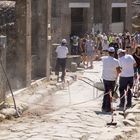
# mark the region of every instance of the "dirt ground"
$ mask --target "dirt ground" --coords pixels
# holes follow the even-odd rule
[[[129,137],[128,140],[139,140],[140,138],[140,127],[137,128],[137,133],[134,134]]]

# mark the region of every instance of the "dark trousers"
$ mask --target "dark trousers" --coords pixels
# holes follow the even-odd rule
[[[79,46],[71,46],[71,55],[78,55],[79,53]]]
[[[127,106],[131,106],[132,104],[132,94],[130,89],[132,88],[133,84],[133,77],[120,77],[119,83],[120,87],[119,85],[120,99],[121,97],[120,102],[120,106],[123,107],[124,107],[125,99],[125,97],[122,98],[123,94],[124,96],[125,90],[127,90],[127,86],[129,86],[128,92],[127,95]]]
[[[109,93],[110,89],[112,91],[112,95],[113,97],[113,93],[115,86],[115,81],[113,81],[103,80],[105,90],[104,94],[106,94],[108,95],[104,95],[103,100],[102,109],[107,110],[105,111],[110,111],[111,109],[110,99],[110,95],[108,94],[106,93]]]
[[[66,58],[57,58],[55,70],[55,74],[59,76],[60,68],[62,72],[61,78],[63,81],[65,76],[66,62]]]

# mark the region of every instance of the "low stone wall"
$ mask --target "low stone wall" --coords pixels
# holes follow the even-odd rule
[[[68,55],[67,60],[67,64],[66,68],[71,71],[73,71],[73,65],[76,64],[78,65],[76,66],[79,66],[81,59],[80,55]]]

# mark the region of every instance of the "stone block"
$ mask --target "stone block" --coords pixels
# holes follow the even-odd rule
[[[132,121],[135,122],[136,122],[136,118],[133,113],[129,113],[127,116],[127,119]]]
[[[72,72],[76,72],[77,70],[77,64],[74,62],[71,63],[71,67],[70,71]]]
[[[2,121],[7,117],[5,115],[1,114],[0,115],[0,122]]]
[[[25,103],[20,103],[19,102],[18,107],[21,112],[23,112],[28,109],[28,105]]]
[[[67,67],[66,65],[67,69],[71,70],[69,69],[71,69],[71,65],[74,61],[77,65],[78,66],[79,66],[81,59],[80,55],[68,55],[67,60]]]
[[[13,108],[5,108],[1,110],[0,113],[4,115],[9,117],[10,116],[15,116],[16,114],[16,110]]]
[[[124,120],[123,121],[124,125],[129,126],[136,126],[136,122],[126,119]]]

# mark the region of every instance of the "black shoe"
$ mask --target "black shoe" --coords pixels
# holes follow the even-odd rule
[[[103,109],[102,107],[102,112],[111,112],[111,109]]]
[[[128,104],[127,103],[126,108],[131,108],[133,106]]]
[[[124,111],[124,105],[120,105],[122,104],[118,105],[116,110],[122,111],[123,109]]]
[[[124,105],[122,104],[120,104],[116,107],[123,108],[124,108]]]

